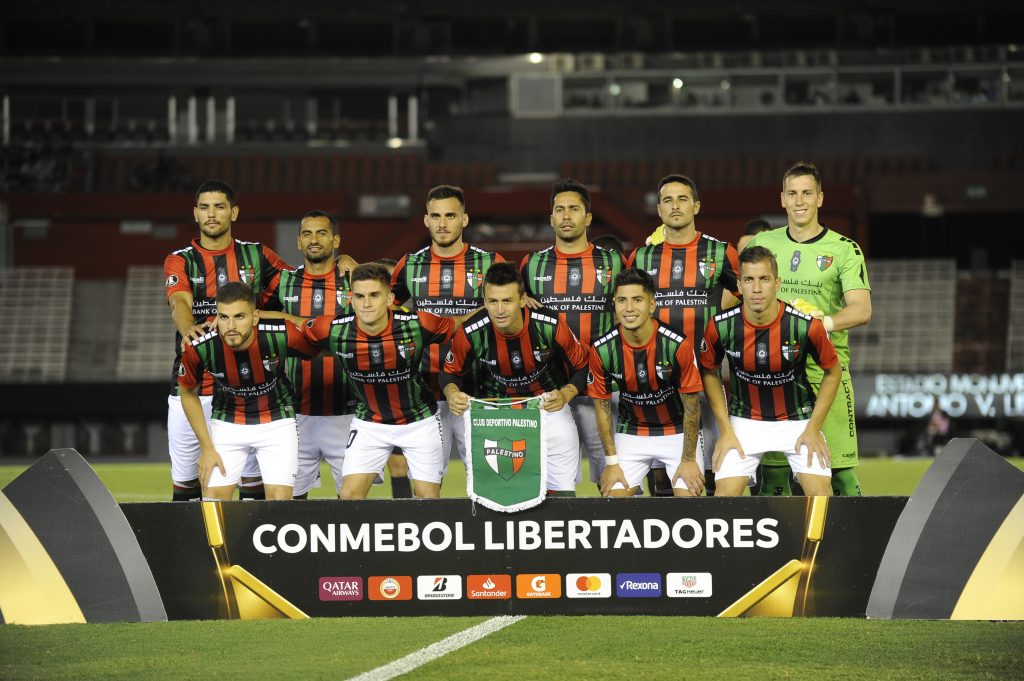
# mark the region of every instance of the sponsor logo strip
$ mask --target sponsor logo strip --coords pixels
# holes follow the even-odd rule
[[[423,575],[417,577],[417,599],[422,600],[459,600],[463,597],[461,576],[457,575]]]
[[[712,596],[712,574],[705,572],[674,572],[666,574],[666,596],[673,598],[706,598]]]
[[[609,573],[568,573],[566,577],[565,594],[567,598],[611,598],[613,580]]]
[[[617,573],[616,578],[616,595],[621,598],[642,597],[660,597],[662,593],[662,579],[660,573]]]
[[[561,597],[561,582],[559,574],[518,574],[516,578],[516,597],[520,599],[548,599]]]
[[[490,575],[467,575],[466,591],[468,600],[506,600],[512,598],[512,585],[511,576],[507,574],[494,574]]]
[[[320,577],[318,592],[320,601],[351,601],[364,600],[364,582],[362,577],[356,576],[341,576],[337,577]]]
[[[413,596],[412,578],[408,576],[370,576],[367,591],[369,600],[376,601],[392,601],[411,600]]]

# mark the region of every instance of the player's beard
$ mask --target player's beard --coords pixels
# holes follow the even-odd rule
[[[225,225],[225,224],[218,222],[216,223],[203,223],[200,227],[202,233],[209,238],[214,239],[221,237],[230,230],[230,222]]]
[[[315,264],[319,264],[332,259],[334,255],[332,251],[325,249],[315,253],[310,253],[308,250],[303,253],[304,258],[309,262]]]

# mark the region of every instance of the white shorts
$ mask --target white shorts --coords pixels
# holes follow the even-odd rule
[[[350,434],[344,460],[343,475],[362,474],[381,474],[394,447],[400,448],[408,463],[410,479],[439,484],[447,468],[440,416],[436,414],[415,422],[401,425],[383,424],[357,419],[352,420]]]
[[[453,416],[446,400],[437,401],[439,416],[443,431],[442,435],[444,442],[449,444],[445,447],[446,459],[446,469],[448,460],[454,460],[457,454],[459,460],[466,462],[466,452],[465,431],[462,416]]]
[[[659,436],[642,436],[617,432],[614,436],[616,450],[623,473],[630,486],[635,487],[642,483],[650,469],[657,463],[659,468],[664,468],[670,476],[674,475],[681,461],[685,439],[683,433]],[[698,447],[696,454],[697,463],[703,471],[702,455]],[[685,482],[680,479],[674,483],[675,488],[687,489]],[[612,489],[623,489],[621,483],[617,483]]]
[[[214,419],[209,422],[211,436],[215,448],[220,455],[227,473],[223,475],[215,468],[208,483],[209,487],[233,486],[238,484],[250,454],[254,456],[265,484],[273,485],[294,486],[298,464],[298,437],[295,419],[285,418],[262,424],[236,424]]]
[[[547,455],[547,489],[553,491],[575,491],[580,465],[580,441],[570,406],[566,405],[557,412],[547,412],[542,409],[542,426],[545,448]]]
[[[308,493],[311,489],[320,487],[320,461],[326,461],[330,467],[336,488],[340,490],[345,449],[348,442],[353,415],[315,416],[296,414],[299,441],[298,458],[298,470],[294,487],[294,495],[298,496]]]
[[[592,482],[598,483],[604,468],[605,454],[598,430],[595,412],[594,400],[586,396],[578,396],[570,403],[572,414],[577,430],[582,452],[589,462],[589,477]],[[611,398],[612,424],[613,433],[617,419],[618,393],[613,393]],[[577,481],[581,481],[581,475],[577,475]]]
[[[172,481],[182,483],[197,479],[200,448],[198,441],[184,413],[179,396],[169,396],[167,425],[168,437],[168,446],[171,462],[171,473]],[[246,463],[242,473],[243,478],[260,479],[260,468],[255,458],[250,458]],[[212,417],[212,396],[198,396],[208,425]]]
[[[817,457],[813,457],[811,465],[807,465],[807,454],[805,448],[801,454],[795,451],[796,441],[806,428],[808,422],[804,420],[782,421],[769,422],[730,416],[730,422],[745,455],[742,460],[736,450],[731,450],[725,454],[721,468],[716,474],[716,479],[735,477],[750,477],[754,474],[764,453],[771,451],[778,451],[786,453],[789,464],[794,474],[810,474],[831,477],[831,469],[823,467]]]

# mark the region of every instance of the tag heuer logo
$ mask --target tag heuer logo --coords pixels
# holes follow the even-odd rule
[[[816,263],[819,270],[823,271],[827,269],[832,265],[833,261],[833,256],[827,255],[819,255],[816,259]]]
[[[706,279],[712,279],[717,269],[717,264],[715,260],[711,259],[709,260],[705,259],[698,262],[698,268],[702,276]]]
[[[508,438],[503,438],[499,440],[491,440],[485,439],[485,446],[484,450],[485,458],[490,468],[500,477],[504,480],[511,480],[519,471],[525,461],[526,451],[526,440],[512,440]]]

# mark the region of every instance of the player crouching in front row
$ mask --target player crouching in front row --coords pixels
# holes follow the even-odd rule
[[[594,400],[599,434],[606,454],[606,465],[600,481],[601,495],[616,497],[633,496],[655,461],[661,461],[672,474],[673,496],[699,496],[704,488],[703,461],[698,460],[697,450],[700,428],[700,380],[690,339],[652,318],[655,307],[655,285],[650,273],[636,268],[627,268],[616,277],[612,299],[618,326],[596,341],[590,351],[590,370],[588,393]],[[619,392],[618,430],[613,437],[610,400],[612,392]]]
[[[298,442],[291,387],[285,375],[285,358],[290,355],[308,358],[318,354],[318,348],[303,337],[302,331],[286,320],[260,321],[252,289],[244,283],[230,281],[217,290],[216,329],[188,343],[184,350],[178,373],[182,408],[200,444],[199,477],[205,499],[230,500],[251,451],[256,454],[268,500],[291,499],[298,465]],[[208,429],[197,391],[204,371],[213,376],[215,384],[211,418]]]
[[[807,496],[830,495],[830,454],[821,427],[840,385],[841,369],[836,352],[822,322],[776,299],[781,284],[775,254],[763,247],[753,245],[739,255],[739,285],[743,305],[712,317],[706,328],[700,354],[701,369],[705,392],[721,432],[712,455],[718,496],[739,496],[756,470],[765,451],[784,451]],[[818,396],[814,393],[805,371],[808,355],[825,371]],[[731,400],[727,410],[719,370],[725,356],[729,357],[731,373]]]

